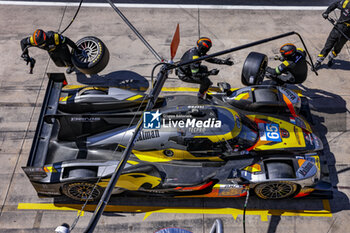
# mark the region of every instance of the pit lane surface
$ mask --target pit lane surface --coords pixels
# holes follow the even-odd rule
[[[45,52],[32,48],[29,53],[38,60],[33,75],[28,74],[28,68],[20,58],[19,40],[28,35],[36,28],[42,28],[46,30],[56,30],[64,28],[70,21],[77,8],[64,6],[56,7],[7,6],[3,4],[0,9],[0,19],[2,31],[0,35],[0,63],[0,149],[0,201],[1,205],[0,232],[52,232],[55,227],[64,222],[71,224],[81,206],[64,198],[55,198],[39,199],[31,185],[20,168],[26,164],[47,81],[44,72],[64,72],[64,69],[56,68]],[[350,168],[349,149],[349,113],[347,103],[350,99],[349,87],[350,82],[349,77],[350,68],[348,51],[345,46],[334,68],[328,70],[324,65],[317,76],[310,72],[308,79],[302,86],[296,87],[303,90],[310,99],[317,127],[325,146],[325,151],[330,167],[330,173],[334,194],[334,200],[310,199],[271,201],[263,201],[253,196],[248,203],[247,232],[347,232],[347,222],[350,216],[349,196],[350,192],[349,172]],[[192,47],[199,34],[211,37],[214,43],[212,52],[232,47],[289,31],[297,31],[302,35],[311,53],[315,56],[322,47],[331,27],[320,16],[321,11],[302,11],[206,10],[188,9],[146,9],[120,8],[134,25],[160,54],[167,57],[169,53],[169,46],[176,23],[180,22],[181,42],[175,61],[189,48]],[[181,199],[112,197],[110,210],[101,219],[96,232],[153,232],[164,227],[174,226],[188,229],[194,232],[208,232],[215,218],[223,219],[226,232],[242,232],[242,215],[243,199]],[[87,8],[83,7],[76,20],[65,34],[75,41],[84,36],[93,35],[100,37],[107,45],[111,54],[111,60],[106,69],[98,76],[68,75],[69,83],[98,84],[104,83],[117,84],[111,77],[116,70],[132,69],[148,79],[152,68],[156,61],[113,11],[108,8]],[[219,76],[212,79],[214,83],[221,81],[229,82],[233,87],[240,87],[240,72],[245,58],[250,51],[257,51],[265,53],[272,57],[276,54],[281,43],[292,42],[302,46],[296,37],[291,38],[240,51],[231,55],[237,63],[232,67],[221,66]],[[85,211],[76,228],[76,232],[81,232],[90,220],[91,213]],[[172,74],[165,86],[170,87],[183,86],[196,87],[178,81]],[[273,66],[277,64],[272,58],[269,62]]]

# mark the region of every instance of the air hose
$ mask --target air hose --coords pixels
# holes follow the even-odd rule
[[[246,210],[249,198],[249,185],[246,187],[247,191],[247,195],[245,201],[243,213],[243,232],[246,233],[245,222],[245,220]]]
[[[83,0],[80,0],[80,2],[77,10],[71,21],[63,31],[58,34],[63,34],[71,25],[77,16],[83,2]]]

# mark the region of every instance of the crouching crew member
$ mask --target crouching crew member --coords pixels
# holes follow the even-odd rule
[[[177,75],[178,75],[179,79],[185,82],[194,83],[200,84],[200,87],[198,95],[199,98],[205,98],[207,91],[212,83],[208,77],[210,75],[217,75],[219,72],[219,70],[215,69],[209,71],[207,66],[201,65],[201,62],[197,62],[191,64],[179,67],[176,71]],[[205,37],[201,37],[197,42],[197,47],[194,47],[189,50],[185,52],[180,61],[180,64],[194,60],[206,55],[212,46],[212,42],[209,38]],[[211,63],[228,65],[231,66],[234,64],[229,58],[225,59],[212,58],[204,60]],[[208,95],[207,98],[211,98]]]
[[[281,55],[282,56],[278,58],[283,62],[274,69],[270,67],[266,67],[266,76],[271,79],[275,81],[280,85],[285,83],[294,84],[299,84],[305,81],[307,77],[307,73],[308,69],[307,70],[306,54],[302,48],[296,48],[295,44],[288,43],[281,46],[280,51]]]

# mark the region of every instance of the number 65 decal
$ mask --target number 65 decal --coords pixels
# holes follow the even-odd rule
[[[269,141],[275,141],[280,142],[282,141],[281,138],[279,127],[279,125],[277,124],[265,124],[265,130],[266,140]]]
[[[270,124],[270,125],[267,124],[265,128],[267,132],[266,133],[267,138],[274,139],[280,139],[280,136],[279,129],[278,125],[274,125]]]

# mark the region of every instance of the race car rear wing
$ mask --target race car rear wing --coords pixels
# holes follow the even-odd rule
[[[68,84],[67,83],[64,73],[48,73],[49,82],[48,83],[38,122],[31,149],[30,152],[29,158],[27,162],[27,167],[43,167],[45,163],[47,153],[51,134],[53,128],[53,124],[49,124],[46,122],[44,120],[45,115],[51,115],[56,114],[58,106],[59,99],[62,87]]]

